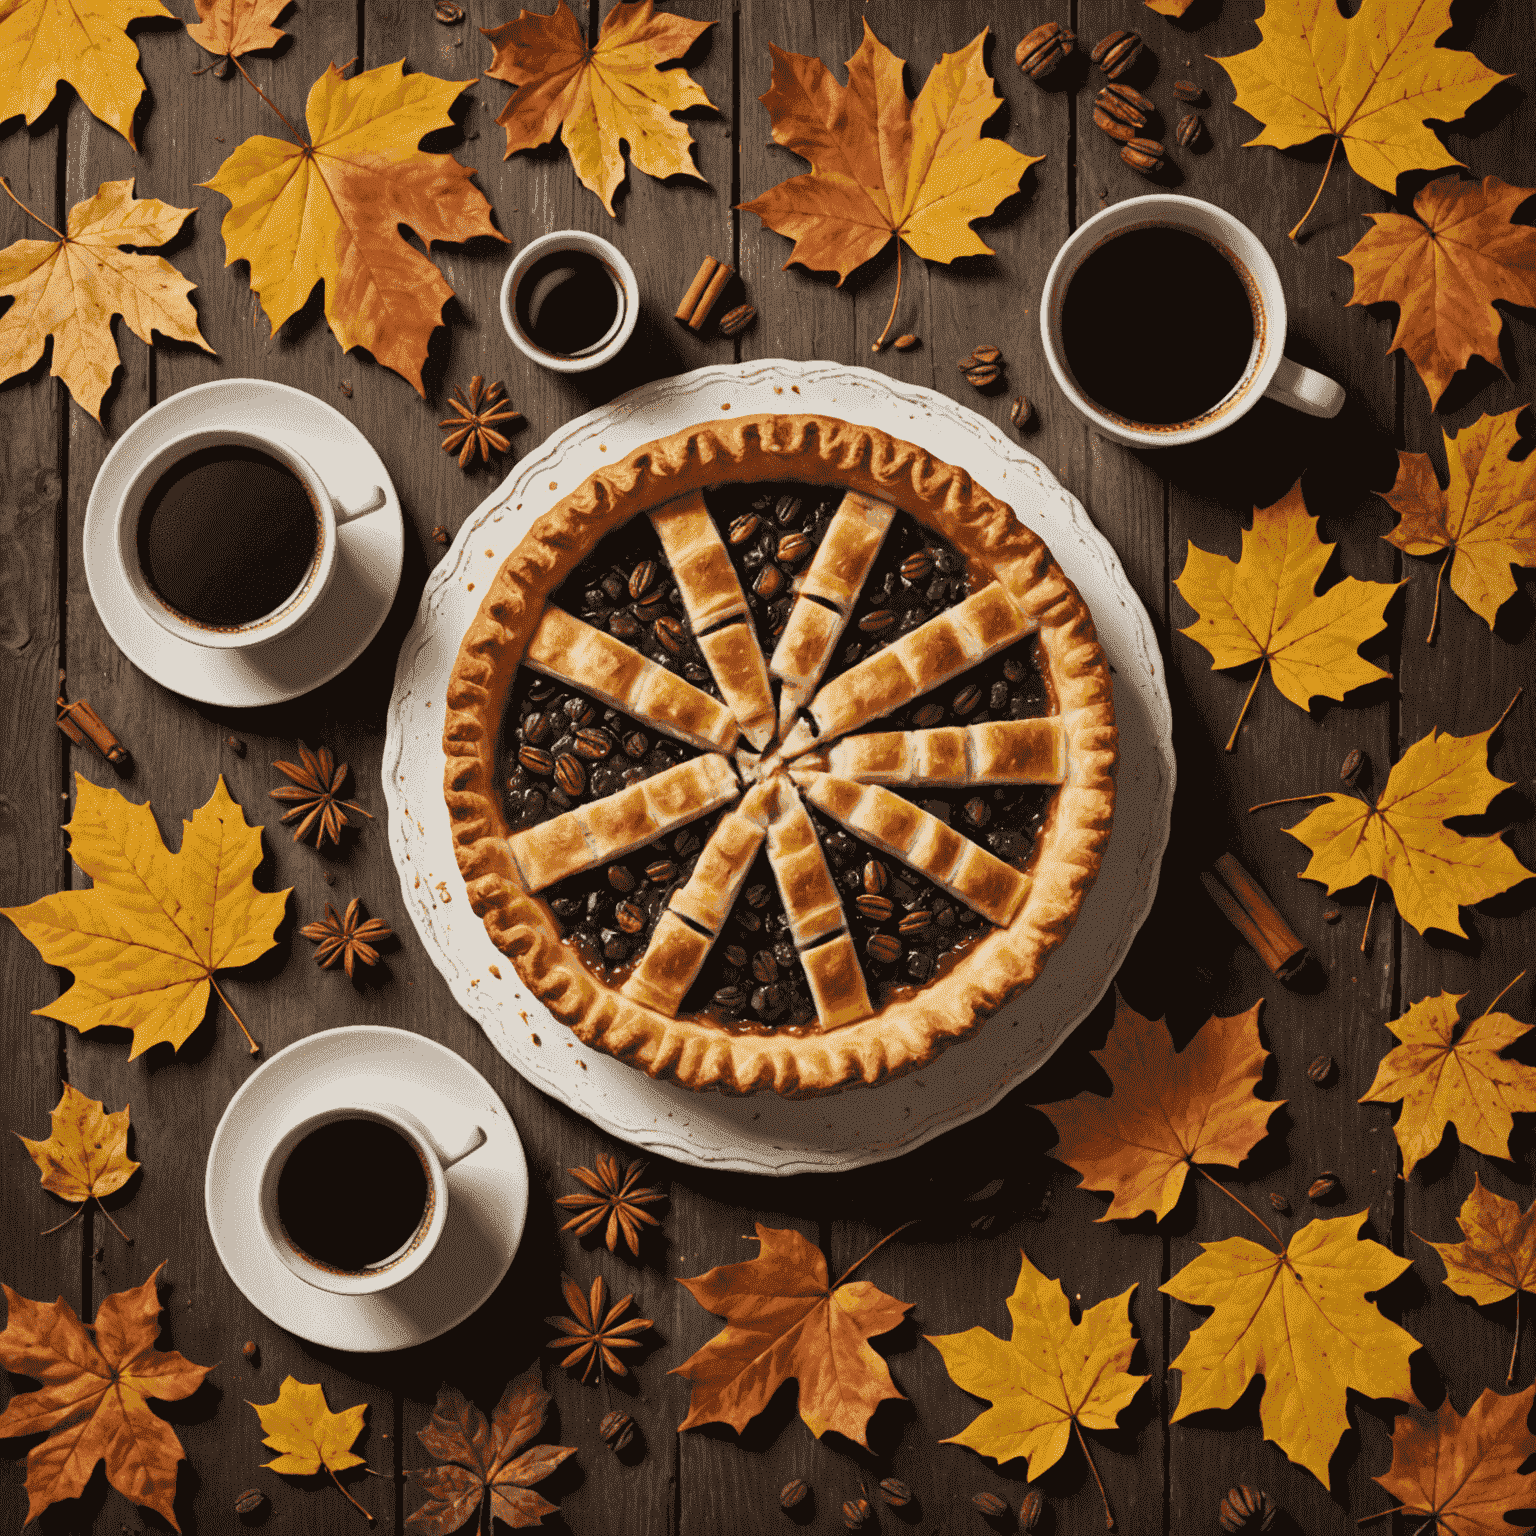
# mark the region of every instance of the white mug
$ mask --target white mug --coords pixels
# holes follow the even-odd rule
[[[1336,382],[1283,356],[1287,324],[1286,303],[1275,264],[1254,233],[1234,217],[1209,202],[1159,192],[1115,204],[1087,220],[1060,248],[1047,274],[1040,306],[1040,322],[1046,359],[1059,389],[1082,417],[1101,435],[1134,448],[1178,446],[1207,438],[1237,421],[1263,396],[1315,417],[1334,417],[1342,408],[1346,394]],[[1181,228],[1206,239],[1226,258],[1247,290],[1254,320],[1254,337],[1248,363],[1241,377],[1221,400],[1192,420],[1165,425],[1133,422],[1100,406],[1079,387],[1067,360],[1061,334],[1064,300],[1073,278],[1088,256],[1107,241],[1137,228]],[[1156,294],[1142,297],[1155,303]]]
[[[500,313],[509,338],[526,357],[550,371],[571,373],[592,370],[615,358],[632,336],[639,317],[639,286],[632,266],[617,248],[599,236],[578,230],[563,230],[538,237],[520,250],[504,276],[500,296]],[[616,314],[606,333],[577,354],[558,354],[541,347],[526,333],[516,314],[516,294],[526,272],[540,259],[566,250],[594,257],[602,264],[614,286],[617,298]]]
[[[160,626],[178,637],[209,648],[241,649],[261,644],[297,626],[320,602],[336,569],[338,527],[384,507],[386,499],[382,486],[371,485],[355,504],[343,500],[330,488],[308,461],[287,443],[256,430],[233,427],[212,427],[190,432],[166,442],[140,466],[118,503],[115,550],[123,578],[144,611]],[[204,449],[233,446],[260,451],[284,465],[299,481],[317,515],[317,538],[314,559],[294,591],[274,610],[248,622],[227,627],[204,624],[176,610],[155,590],[142,569],[138,546],[139,521],[147,498],[163,475],[184,458]]]
[[[485,1144],[488,1135],[480,1125],[473,1126],[463,1146],[450,1154],[441,1149],[419,1119],[398,1105],[387,1103],[338,1104],[310,1114],[291,1126],[276,1142],[263,1163],[256,1186],[255,1219],[274,1257],[298,1278],[319,1289],[343,1295],[369,1294],[393,1287],[418,1270],[430,1256],[446,1225],[450,1195],[445,1171]],[[306,1137],[326,1125],[341,1119],[370,1119],[390,1127],[410,1145],[420,1160],[426,1179],[426,1198],[419,1224],[397,1251],[361,1269],[339,1269],[307,1253],[294,1242],[284,1227],[278,1205],[278,1184],[290,1155]],[[335,1199],[345,1201],[349,1192],[337,1189]]]

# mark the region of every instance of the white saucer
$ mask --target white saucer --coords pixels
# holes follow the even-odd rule
[[[934,391],[842,364],[771,360],[701,369],[646,385],[568,424],[522,458],[505,482],[464,522],[453,545],[427,581],[414,627],[400,649],[382,767],[391,845],[405,903],[424,946],[462,1006],[521,1075],[609,1132],[642,1148],[698,1166],[773,1175],[844,1170],[892,1158],[986,1111],[1039,1067],[1105,993],[1152,903],[1169,828],[1175,778],[1171,712],[1155,630],[1110,544],[1045,466],[980,415]],[[1074,928],[1034,985],[999,1011],[973,1039],[946,1052],[927,1068],[879,1085],[814,1100],[698,1093],[646,1075],[580,1043],[526,988],[472,910],[457,862],[443,791],[442,731],[448,682],[463,634],[501,563],[535,519],[603,462],[616,462],[648,440],[728,415],[809,410],[882,428],[966,469],[1040,535],[1088,602],[1113,672],[1121,749],[1114,830],[1101,870]]]
[[[399,1350],[436,1338],[474,1312],[500,1284],[517,1252],[527,1214],[528,1176],[520,1138],[499,1096],[478,1072],[448,1048],[411,1032],[375,1026],[331,1029],[302,1039],[271,1057],[233,1096],[212,1139],[205,1180],[205,1209],[215,1248],[231,1279],[257,1309],[283,1328],[315,1344],[361,1353]],[[277,1260],[260,1234],[254,1213],[254,1179],[281,1130],[302,1115],[339,1101],[392,1101],[415,1115],[442,1144],[461,1145],[471,1123],[487,1131],[487,1142],[448,1170],[449,1218],[438,1244],[421,1268],[388,1291],[356,1296],[337,1295],[308,1285]]]
[[[361,431],[330,405],[302,391],[264,379],[238,378],[212,381],[175,394],[140,417],[113,447],[98,473],[89,498],[83,534],[85,570],[93,602],[112,640],[137,667],[162,685],[195,701],[233,707],[256,707],[290,700],[333,678],[359,656],[381,627],[397,592],[403,567],[404,533],[399,502],[382,460]],[[140,464],[166,440],[203,427],[255,425],[292,444],[343,499],[376,483],[385,490],[384,508],[339,529],[337,569],[323,600],[305,622],[283,635],[250,650],[216,650],[171,635],[144,612],[124,580],[115,556],[115,517],[120,497]]]

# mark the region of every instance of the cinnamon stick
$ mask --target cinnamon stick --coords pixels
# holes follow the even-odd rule
[[[702,329],[729,281],[734,275],[734,269],[726,263],[719,263],[688,322],[690,328],[696,332]]]
[[[689,286],[675,312],[675,318],[681,322],[689,322],[705,290],[720,264],[713,256],[706,256],[701,264],[695,277]]]
[[[58,726],[75,744],[83,745],[88,739],[109,762],[119,766],[127,762],[129,755],[127,750],[106,725],[88,702],[82,699],[71,704],[61,695],[56,702],[61,711],[57,719]]]
[[[1210,897],[1232,925],[1258,954],[1274,975],[1283,981],[1292,979],[1308,960],[1307,948],[1290,928],[1265,892],[1232,854],[1226,853],[1217,860],[1213,869],[1201,872],[1200,879]]]

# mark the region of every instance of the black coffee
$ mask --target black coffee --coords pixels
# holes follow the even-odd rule
[[[517,319],[525,334],[540,348],[555,355],[570,356],[589,350],[609,333],[618,314],[619,294],[609,269],[593,255],[580,251],[551,252],[531,265],[518,285],[515,301]]]
[[[413,1236],[421,1224],[428,1197],[427,1172],[415,1147],[390,1126],[365,1117],[337,1119],[308,1134],[291,1152],[278,1179],[277,1204],[279,1217],[292,1243],[321,1264],[341,1270],[363,1270],[391,1256]]]
[[[300,479],[280,461],[258,450],[232,445],[200,450],[179,461],[160,477],[146,499],[137,529],[140,566],[151,586],[171,608],[200,624],[223,629],[249,623],[281,607],[311,571],[320,534],[319,516]]]
[[[1063,304],[1062,341],[1068,365],[1084,393],[1108,411],[1134,422],[1169,424],[1193,420],[1221,401],[1247,370],[1254,337],[1254,316],[1245,284],[1226,257],[1213,244],[1187,230],[1161,227],[1135,230],[1113,238],[1092,252],[1073,275]]]

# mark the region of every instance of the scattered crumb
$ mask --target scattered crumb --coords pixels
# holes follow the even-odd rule
[[[531,1033],[530,1038],[534,1046],[539,1047],[542,1043],[540,1037],[537,1033]]]
[[[353,396],[353,387],[349,381],[341,381],[338,385],[339,390],[345,397],[350,398]]]
[[[475,582],[468,582],[465,589],[469,592],[475,591]]]
[[[488,969],[492,977],[499,980],[501,979],[501,973],[497,965],[491,964]]]
[[[328,886],[334,886],[336,879],[334,871],[327,869],[323,871],[323,879]]]
[[[238,757],[243,759],[246,754],[247,748],[244,742],[231,734],[225,737],[225,746]]]
[[[441,545],[447,545],[450,541],[450,536],[447,529],[441,525],[437,525],[432,529],[431,536],[435,542]]]
[[[549,484],[549,489],[553,491],[558,488],[558,482],[552,480]]]

